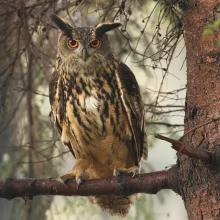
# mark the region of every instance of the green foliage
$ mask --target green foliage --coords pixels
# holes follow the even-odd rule
[[[204,36],[207,37],[214,35],[216,31],[219,31],[220,25],[220,14],[218,14],[216,20],[212,23],[207,25],[204,30],[203,33]],[[215,46],[218,47],[220,46],[220,39],[219,39],[215,42]],[[219,4],[216,10],[218,12],[220,12],[220,4]]]
[[[203,33],[205,37],[206,36],[213,35],[215,31],[219,29],[220,27],[220,14],[218,14],[217,18],[212,24],[208,24],[205,28]]]

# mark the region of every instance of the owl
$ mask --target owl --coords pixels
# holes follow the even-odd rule
[[[60,31],[56,64],[56,69],[52,75],[49,86],[49,95],[51,107],[51,114],[54,122],[61,136],[61,140],[64,145],[68,147],[75,159],[75,166],[72,171],[60,177],[63,181],[70,179],[75,179],[78,185],[87,179],[93,179],[104,178],[125,173],[133,173],[133,175],[139,172],[141,158],[147,159],[147,146],[145,130],[145,115],[143,101],[142,103],[139,87],[134,75],[130,69],[114,55],[111,49],[109,41],[106,33],[119,27],[121,23],[102,23],[93,28],[87,27],[73,27],[62,19],[55,15],[51,15],[51,19]],[[112,196],[106,196],[92,197],[91,200],[99,205],[104,210],[113,215],[125,216],[135,196],[110,195]]]

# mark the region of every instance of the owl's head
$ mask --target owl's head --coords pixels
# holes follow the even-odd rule
[[[65,59],[74,58],[81,61],[86,62],[94,56],[100,55],[105,56],[110,50],[109,42],[106,34],[105,33],[114,29],[120,26],[120,23],[103,23],[94,28],[84,27],[80,27],[74,28],[62,19],[55,15],[51,15],[52,20],[61,32],[59,39],[58,46],[58,55]]]

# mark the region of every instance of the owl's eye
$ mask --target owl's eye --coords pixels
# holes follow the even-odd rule
[[[78,43],[78,42],[72,39],[68,39],[68,42],[67,43],[70,48],[75,49],[77,48],[79,44]]]
[[[100,39],[97,38],[97,39],[91,42],[90,45],[90,46],[94,48],[99,47],[101,43]]]

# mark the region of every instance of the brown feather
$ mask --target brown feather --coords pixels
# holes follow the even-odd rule
[[[62,83],[60,82],[59,84],[59,73],[55,70],[52,75],[50,79],[49,86],[49,98],[51,106],[51,114],[53,118],[55,124],[61,136],[62,132],[62,128],[63,118],[64,110],[63,112],[64,107],[63,92]],[[70,151],[73,155],[75,157],[73,150],[73,148],[70,142],[66,142],[62,144],[66,145],[69,149]],[[57,93],[59,94],[58,98],[56,97]]]
[[[133,73],[128,66],[121,62],[119,65],[117,73],[115,74],[118,74],[117,80],[119,88],[121,88],[121,98],[124,99],[123,103],[126,111],[134,137],[135,141],[135,147],[133,146],[134,151],[137,156],[137,160],[139,164],[139,162],[142,156],[143,156],[145,160],[147,157],[147,153],[146,134],[144,130],[144,121],[145,113],[143,103],[142,101],[139,87],[135,77]]]

